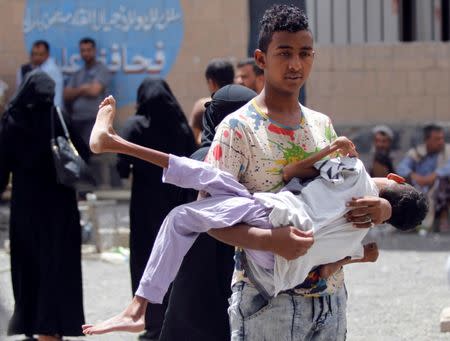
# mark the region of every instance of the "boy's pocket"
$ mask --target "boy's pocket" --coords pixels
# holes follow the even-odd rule
[[[271,307],[271,302],[266,299],[254,288],[248,284],[244,284],[241,295],[239,305],[239,311],[241,315],[243,320],[248,320],[253,318],[261,314],[267,310]]]

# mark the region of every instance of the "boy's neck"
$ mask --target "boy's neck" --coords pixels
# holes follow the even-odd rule
[[[271,90],[267,85],[255,99],[258,106],[272,119],[283,124],[289,125],[298,124],[301,115],[301,111],[298,100],[298,95],[282,93]]]

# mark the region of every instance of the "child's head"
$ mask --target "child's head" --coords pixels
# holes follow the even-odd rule
[[[379,193],[379,196],[389,201],[392,207],[392,213],[391,218],[386,221],[399,230],[405,231],[413,229],[421,223],[425,217],[428,211],[428,203],[425,195],[407,183],[397,183],[391,180],[390,184],[382,188]]]

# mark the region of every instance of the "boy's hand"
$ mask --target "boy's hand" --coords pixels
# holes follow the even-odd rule
[[[341,136],[334,140],[330,147],[337,150],[337,151],[341,156],[358,157],[358,154],[356,150],[355,146],[351,140],[344,136]]]
[[[374,225],[380,224],[384,222],[390,218],[392,213],[392,208],[389,202],[385,199],[377,197],[371,196],[365,196],[360,198],[354,198],[349,202],[347,203],[347,207],[350,207],[351,209],[345,216],[349,222],[353,222],[355,227],[362,228],[368,228]]]
[[[270,238],[268,239],[270,251],[288,260],[293,260],[301,256],[305,255],[314,242],[312,230],[307,231],[303,231],[293,226],[284,226],[286,227],[281,227],[270,230],[271,232]]]

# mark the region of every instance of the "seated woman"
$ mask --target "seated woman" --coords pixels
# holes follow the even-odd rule
[[[356,229],[343,216],[349,208],[344,205],[349,198],[366,195],[379,195],[389,201],[393,209],[392,215],[388,222],[402,231],[413,228],[425,217],[427,206],[425,197],[411,186],[405,184],[400,177],[392,175],[388,178],[370,178],[360,160],[347,157],[321,160],[336,151],[346,155],[357,155],[353,143],[345,137],[340,137],[329,146],[303,160],[285,167],[283,175],[287,183],[286,190],[278,193],[256,193],[251,195],[245,187],[229,174],[202,162],[178,157],[136,145],[124,140],[115,134],[111,124],[115,111],[114,100],[110,95],[101,105],[91,137],[90,145],[93,152],[115,152],[127,154],[147,161],[164,168],[163,181],[185,188],[193,188],[209,193],[210,197],[175,208],[166,218],[155,241],[155,245],[133,302],[123,313],[96,326],[88,325],[83,326],[84,334],[97,334],[117,330],[140,331],[143,325],[146,302],[159,303],[177,272],[184,256],[198,235],[211,229],[229,227],[241,222],[262,228],[271,229],[289,224],[311,232],[310,247],[306,255],[290,261],[267,252],[251,250],[244,250],[250,260],[249,277],[264,297],[273,297],[283,291],[293,287],[293,283],[302,283],[312,268],[322,264],[322,275],[335,272],[333,267],[355,262],[375,261],[377,256],[376,246],[368,245],[364,249],[361,243],[368,229]],[[299,182],[298,178],[314,179],[304,185]],[[332,268],[325,264],[337,262]],[[253,262],[260,267],[252,267]]]

